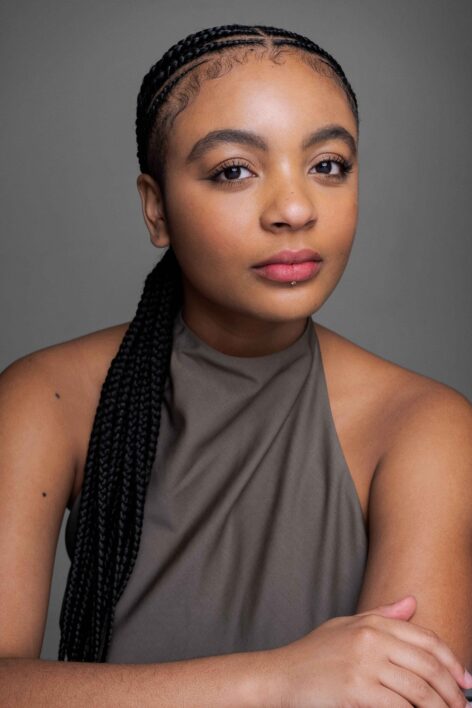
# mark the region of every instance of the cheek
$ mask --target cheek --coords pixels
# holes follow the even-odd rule
[[[348,257],[351,250],[357,225],[358,213],[357,197],[353,194],[347,194],[344,198],[325,202],[322,209],[318,215],[318,231],[323,240],[319,247],[325,246],[327,258],[343,261]]]
[[[176,202],[169,201],[166,210],[170,238],[177,256],[182,258],[182,265],[186,262],[191,268],[193,262],[198,267],[198,262],[203,260],[216,266],[225,265],[226,269],[234,259],[244,259],[245,251],[244,245],[248,243],[248,235],[253,217],[248,208],[247,199],[243,206],[237,194],[214,194],[200,190],[188,190],[185,194],[181,194]]]

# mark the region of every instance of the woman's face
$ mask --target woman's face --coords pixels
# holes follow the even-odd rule
[[[182,270],[185,318],[189,321],[215,319],[255,329],[263,323],[300,322],[319,308],[334,289],[346,266],[356,229],[358,205],[357,135],[356,122],[344,93],[333,80],[317,73],[293,54],[288,54],[281,65],[266,59],[252,59],[244,64],[235,64],[230,72],[217,79],[203,81],[198,94],[176,118],[169,136],[165,180],[165,237],[172,246]],[[265,278],[253,266],[285,249],[292,250],[310,249],[321,255],[322,263],[317,274],[294,285]],[[236,135],[199,144],[210,132],[231,130],[249,134],[238,139]],[[334,126],[339,131],[308,144],[310,135]],[[342,163],[352,163],[352,170],[344,175]],[[165,245],[161,230],[157,245]]]

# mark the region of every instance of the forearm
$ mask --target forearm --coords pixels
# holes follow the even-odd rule
[[[36,659],[14,658],[0,658],[0,705],[17,708],[43,706],[50,708],[81,708],[85,705],[100,708],[149,708],[177,708],[181,706],[187,708],[239,708],[268,705],[265,689],[265,678],[267,671],[267,655],[263,652],[233,654],[156,664],[117,664],[51,661]]]

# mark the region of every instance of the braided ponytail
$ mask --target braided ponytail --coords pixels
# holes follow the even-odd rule
[[[111,363],[102,387],[88,446],[74,548],[60,615],[61,634],[58,660],[105,662],[112,632],[115,607],[129,580],[139,551],[146,493],[158,441],[162,400],[172,352],[172,334],[175,317],[182,305],[181,271],[171,245],[146,279],[142,295],[135,314]],[[271,52],[270,58],[275,58],[282,47],[293,48],[322,62],[345,91],[357,122],[358,118],[356,97],[339,64],[325,51],[309,39],[293,32],[268,26],[249,26],[235,24],[209,28],[187,36],[169,49],[151,68],[143,80],[137,101],[136,134],[138,159],[141,171],[150,173],[155,155],[159,155],[158,164],[164,164],[165,129],[173,118],[161,114],[175,96],[174,87],[211,56],[222,52],[229,58],[242,47],[258,46]]]

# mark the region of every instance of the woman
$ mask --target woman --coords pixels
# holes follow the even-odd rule
[[[42,350],[16,362],[3,373],[1,395],[3,468],[0,480],[0,545],[8,587],[1,586],[0,695],[26,703],[34,688],[37,701],[57,706],[96,693],[101,704],[236,706],[261,705],[464,706],[463,689],[472,685],[464,667],[472,662],[472,619],[467,599],[472,577],[469,541],[472,524],[464,491],[470,478],[472,411],[467,399],[449,387],[377,357],[310,319],[336,286],[346,266],[357,224],[359,122],[356,96],[337,61],[308,38],[271,27],[230,25],[193,33],[167,51],[142,81],[136,122],[143,215],[154,245],[167,251],[149,275],[133,321]],[[72,562],[61,614],[60,662],[38,662],[57,536],[66,505],[72,509],[67,534]]]

